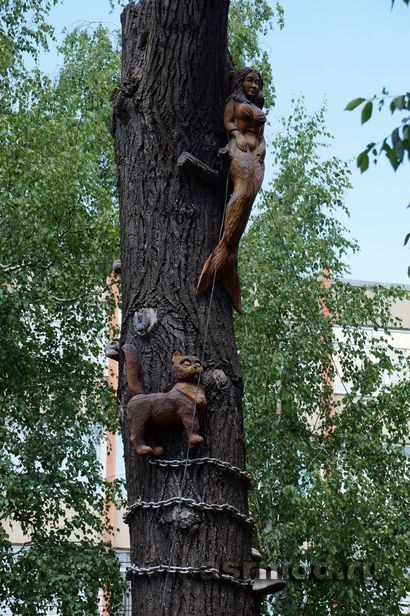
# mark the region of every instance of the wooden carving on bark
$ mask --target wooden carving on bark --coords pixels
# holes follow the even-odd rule
[[[233,333],[232,302],[219,281],[213,289],[197,295],[196,288],[202,265],[218,242],[225,202],[225,182],[209,171],[217,167],[218,150],[226,146],[226,131],[223,124],[224,105],[229,93],[228,79],[227,26],[229,0],[142,0],[128,4],[122,15],[123,37],[122,81],[113,98],[113,122],[120,202],[122,319],[120,344],[119,387],[123,420],[123,436],[129,515],[133,616],[254,616],[256,607],[250,580],[230,579],[219,574],[224,561],[241,565],[250,561],[252,526],[248,510],[242,408],[242,377]],[[127,384],[123,348],[127,343],[136,347],[142,366],[141,374],[144,392],[164,392],[172,388],[169,359],[175,349],[183,349],[185,354],[202,358],[207,405],[201,420],[202,441],[191,455],[181,425],[158,427],[158,441],[166,452],[164,458],[136,454],[130,440],[130,427],[126,419],[130,394]],[[140,314],[148,307],[155,312],[155,327],[152,320]],[[241,571],[241,579],[250,577]]]
[[[226,101],[224,115],[224,125],[229,137],[228,149],[231,160],[230,173],[233,185],[233,192],[226,207],[223,235],[218,244],[206,261],[202,269],[196,291],[201,293],[213,284],[214,279],[221,280],[236,310],[241,313],[241,291],[237,268],[239,242],[247,224],[253,203],[262,184],[264,173],[265,143],[263,134],[266,117],[262,110],[263,104],[262,88],[264,83],[259,72],[251,68],[244,68],[235,72],[233,92]]]
[[[175,424],[182,423],[185,429],[189,447],[195,446],[203,442],[203,438],[198,434],[199,428],[199,413],[205,409],[207,401],[203,389],[199,383],[203,368],[200,360],[194,356],[188,355],[183,355],[179,352],[174,353],[172,359],[173,363],[172,372],[176,385],[168,392],[143,394],[137,353],[134,346],[127,344],[122,348],[126,359],[127,381],[132,397],[127,406],[127,416],[130,434],[130,440],[137,454],[144,455],[148,454],[161,455],[165,452],[162,446],[147,445],[147,441],[152,441],[152,430],[159,426],[167,427]]]

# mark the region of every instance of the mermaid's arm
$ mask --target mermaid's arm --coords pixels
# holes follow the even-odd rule
[[[231,97],[227,102],[225,106],[224,115],[224,125],[229,137],[234,137],[233,133],[237,131],[241,132],[240,131],[236,124],[235,111],[235,102]]]
[[[256,149],[256,155],[260,162],[263,162],[265,157],[266,151],[266,146],[264,137],[262,132],[260,139],[260,140],[258,145]]]
[[[236,108],[234,99],[230,98],[227,102],[225,106],[224,115],[224,125],[230,139],[235,140],[236,144],[240,150],[244,151],[248,151],[248,145],[246,139],[243,135],[241,131],[238,127],[236,121]]]

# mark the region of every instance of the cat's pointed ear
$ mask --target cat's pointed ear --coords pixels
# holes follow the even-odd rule
[[[172,361],[173,363],[177,363],[180,359],[182,356],[182,355],[179,351],[175,351],[172,357]]]

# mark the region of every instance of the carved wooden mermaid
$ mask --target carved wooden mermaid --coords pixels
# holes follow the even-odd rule
[[[241,313],[241,292],[237,266],[239,241],[245,229],[254,201],[263,181],[264,171],[265,143],[263,133],[266,117],[263,111],[263,97],[261,93],[263,86],[263,81],[259,72],[251,68],[243,68],[235,73],[233,91],[227,100],[224,113],[224,125],[229,136],[228,148],[231,159],[230,173],[233,184],[233,192],[227,205],[222,238],[203,266],[197,287],[197,292],[202,292],[212,285],[215,276],[217,280],[221,280],[237,311]]]
[[[157,426],[168,426],[182,422],[188,439],[189,446],[194,446],[202,442],[203,438],[198,434],[199,428],[198,415],[206,407],[207,401],[203,389],[199,384],[199,379],[203,369],[200,360],[194,356],[174,352],[173,357],[172,375],[177,382],[168,393],[159,393],[143,394],[139,365],[135,347],[126,343],[123,348],[126,361],[127,375],[127,380],[130,391],[133,396],[128,404],[127,413],[130,430],[130,440],[137,454],[143,455],[150,454],[163,455],[163,447],[147,445],[150,428]]]

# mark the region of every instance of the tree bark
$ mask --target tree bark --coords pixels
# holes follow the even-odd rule
[[[122,321],[121,344],[134,343],[141,357],[145,392],[165,391],[171,387],[170,370],[172,353],[177,350],[202,357],[203,347],[208,408],[200,419],[203,444],[189,452],[189,458],[208,457],[228,462],[243,469],[245,463],[241,401],[242,379],[235,344],[230,300],[218,282],[210,304],[211,290],[197,297],[195,289],[203,263],[218,242],[225,198],[226,182],[209,181],[189,165],[177,166],[180,155],[185,151],[209,168],[215,168],[218,149],[227,143],[222,120],[228,83],[227,20],[229,0],[144,0],[128,5],[122,15],[123,37],[122,83],[113,97],[115,141],[120,205],[122,281]],[[227,560],[239,566],[250,561],[251,526],[228,507],[221,511],[193,507],[184,503],[156,508],[137,508],[130,516],[131,562],[138,567],[165,565],[200,567],[204,564],[218,568]],[[154,503],[179,496],[203,503],[227,504],[248,516],[247,485],[238,474],[210,463],[175,467],[154,465],[150,456],[137,456],[130,444],[126,420],[123,429],[128,499],[130,506],[138,500]],[[219,579],[203,579],[197,574],[165,573],[132,576],[133,616],[239,616],[254,614],[253,590]],[[174,427],[157,435],[167,460],[186,459],[187,443],[181,427]],[[133,315],[144,308],[155,309],[158,322],[146,337],[137,336],[133,326]],[[125,418],[129,393],[121,360],[119,393]],[[209,334],[204,339],[209,315]]]

